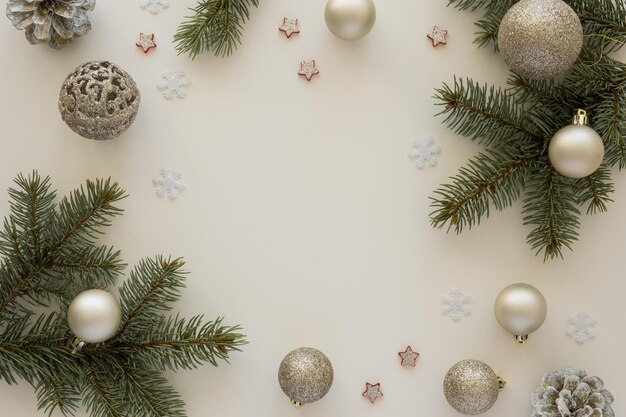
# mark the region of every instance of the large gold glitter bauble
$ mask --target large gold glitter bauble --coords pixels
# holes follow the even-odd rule
[[[303,347],[294,350],[285,356],[280,365],[278,373],[279,383],[283,392],[287,395],[294,405],[299,406],[309,403],[315,402],[325,396],[330,389],[333,382],[334,374],[332,365],[329,359],[320,351],[309,347]]]
[[[490,409],[495,403],[498,397],[500,389],[504,386],[504,382],[501,378],[497,377],[494,371],[486,363],[472,359],[459,362],[450,368],[444,380],[444,393],[447,400],[452,407],[457,411],[463,414],[470,415],[476,415],[484,413]]]
[[[498,34],[498,44],[501,55],[512,71],[523,77],[533,79],[549,79],[565,72],[574,64],[580,53],[583,42],[583,34],[581,22],[578,16],[572,8],[561,0],[521,0],[510,8],[501,21]]]
[[[62,118],[71,129],[80,135],[88,139],[103,140],[111,139],[118,136],[131,126],[138,112],[140,101],[140,93],[135,82],[129,74],[116,65],[106,61],[93,61],[81,65],[68,76],[62,85],[59,98],[59,108]]]
[[[368,34],[374,26],[376,19],[376,9],[373,0],[328,0],[325,9],[325,21],[330,31],[339,38],[345,40],[356,40],[360,39]]]

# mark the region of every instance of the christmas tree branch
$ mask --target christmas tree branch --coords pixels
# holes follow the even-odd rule
[[[199,54],[212,51],[214,55],[223,57],[231,54],[241,42],[243,25],[249,18],[249,8],[258,6],[259,0],[201,0],[192,10],[193,15],[187,16],[179,26],[174,38],[174,43],[179,54],[186,53],[193,59]]]
[[[446,115],[443,123],[455,132],[487,146],[491,145],[514,144],[529,136],[534,140],[543,141],[543,137],[540,132],[534,130],[519,112],[512,98],[504,91],[493,87],[481,86],[469,79],[465,82],[455,77],[454,84],[452,88],[445,83],[442,89],[437,89],[434,98],[440,102],[436,104],[444,107],[440,114]]]
[[[579,211],[576,207],[577,203],[574,196],[569,190],[571,186],[566,178],[554,171],[546,156],[536,162],[526,183],[526,193],[523,210],[524,224],[534,227],[528,235],[526,239],[536,253],[544,252],[544,259],[562,257],[562,249],[565,247],[571,250],[571,245],[578,239],[579,217]]]
[[[163,311],[168,311],[172,303],[176,302],[180,296],[180,291],[184,286],[183,274],[181,270],[184,265],[182,259],[167,260],[162,257],[158,257],[154,259],[147,259],[140,261],[139,265],[131,272],[130,277],[123,285],[120,291],[122,310],[122,323],[115,339],[124,338],[126,332],[140,331],[150,327]]]
[[[587,204],[587,214],[595,214],[599,212],[606,212],[608,203],[613,201],[610,197],[614,190],[614,183],[611,181],[610,170],[607,166],[601,166],[594,173],[587,177],[576,180],[574,184],[574,192],[577,197],[577,204],[581,206]]]
[[[441,228],[447,225],[447,230],[454,228],[458,234],[466,227],[470,228],[479,224],[482,217],[488,217],[490,206],[494,206],[497,210],[501,210],[508,206],[519,197],[523,179],[529,162],[532,158],[532,153],[519,155],[515,153],[501,149],[496,150],[492,149],[480,154],[474,159],[455,176],[451,184],[445,184],[435,192],[436,197],[432,198],[431,206],[435,209],[431,214],[431,223],[434,227]]]

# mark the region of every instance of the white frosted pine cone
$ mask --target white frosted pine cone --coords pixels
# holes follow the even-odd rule
[[[95,8],[95,0],[9,0],[7,6],[7,16],[17,29],[24,30],[27,40],[32,44],[47,43],[51,48],[60,49],[66,46],[75,38],[86,35],[92,27],[87,14]]]
[[[611,406],[614,400],[613,395],[605,389],[603,381],[597,377],[588,376],[585,371],[571,368],[567,368],[562,370],[544,373],[541,379],[541,384],[531,396],[534,411],[532,417],[616,417]]]

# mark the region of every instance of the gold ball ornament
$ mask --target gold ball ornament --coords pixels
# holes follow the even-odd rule
[[[121,321],[121,309],[119,304],[113,295],[106,291],[96,289],[92,289],[83,292],[74,298],[69,307],[67,313],[68,324],[73,333],[81,340],[88,343],[100,343],[109,339],[115,335],[119,328]]]
[[[549,145],[549,158],[552,165],[558,172],[565,176],[576,179],[585,177],[590,175],[598,169],[603,160],[605,151],[603,141],[599,134],[587,125],[587,119],[585,110],[579,109],[571,125],[566,126],[556,132]]]
[[[522,283],[517,283],[504,288],[497,296],[494,306],[494,310],[495,316],[499,324],[505,329],[514,335],[517,342],[523,345],[527,340],[529,334],[539,329],[544,322],[547,315],[547,304],[545,299],[541,292],[536,288],[530,285]]]
[[[444,381],[444,393],[447,401],[457,412],[467,415],[477,415],[485,413],[494,405],[498,398],[499,392],[505,385],[505,381],[496,375],[492,368],[483,362],[477,360],[467,359],[459,362],[452,366],[446,375]]]
[[[328,0],[325,10],[325,21],[330,31],[337,37],[344,40],[357,40],[362,38],[368,34],[374,26],[376,19],[376,9],[373,0]]]
[[[512,71],[525,78],[536,79],[549,79],[565,72],[574,64],[580,53],[583,43],[583,31],[579,17],[573,9],[561,0],[521,0],[510,8],[501,21],[498,34],[498,45],[501,55]]]
[[[74,132],[87,139],[104,140],[112,139],[120,135],[131,126],[137,115],[140,103],[140,93],[134,80],[128,73],[113,63],[106,61],[92,61],[81,65],[68,75],[61,87],[58,106],[63,120]]]
[[[303,347],[294,350],[287,354],[279,366],[278,377],[279,383],[281,388],[295,406],[299,407],[319,400],[327,394],[333,384],[334,373],[332,365],[329,359],[319,350],[307,347]]]

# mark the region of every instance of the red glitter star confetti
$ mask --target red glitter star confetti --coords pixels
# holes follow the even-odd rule
[[[399,357],[400,355],[401,361],[401,365],[404,366],[410,366],[415,367],[416,365],[416,360],[419,358],[420,354],[412,350],[411,346],[407,346],[406,350],[402,352],[398,352]]]
[[[447,44],[447,39],[446,39],[448,32],[447,30],[441,29],[437,26],[434,26],[433,31],[429,34],[426,36],[432,41],[433,47],[435,47],[440,44]]]
[[[380,383],[372,384],[368,382],[366,382],[366,388],[364,392],[363,391],[362,396],[367,398],[371,403],[374,403],[379,397],[383,397],[383,393],[380,390]]]
[[[317,69],[315,60],[310,60],[312,61],[301,61],[301,68],[298,74],[305,77],[310,82],[314,75],[315,75],[319,74],[319,70]]]
[[[295,19],[290,19],[286,17],[283,20],[282,26],[278,30],[284,32],[287,38],[290,38],[292,34],[296,33],[294,34],[300,33],[300,28],[299,30],[298,24],[299,20],[297,18]]]
[[[150,50],[156,48],[157,46],[155,42],[154,41],[154,34],[149,34],[140,33],[139,42],[136,43],[136,46],[142,48],[143,52],[147,54]]]

